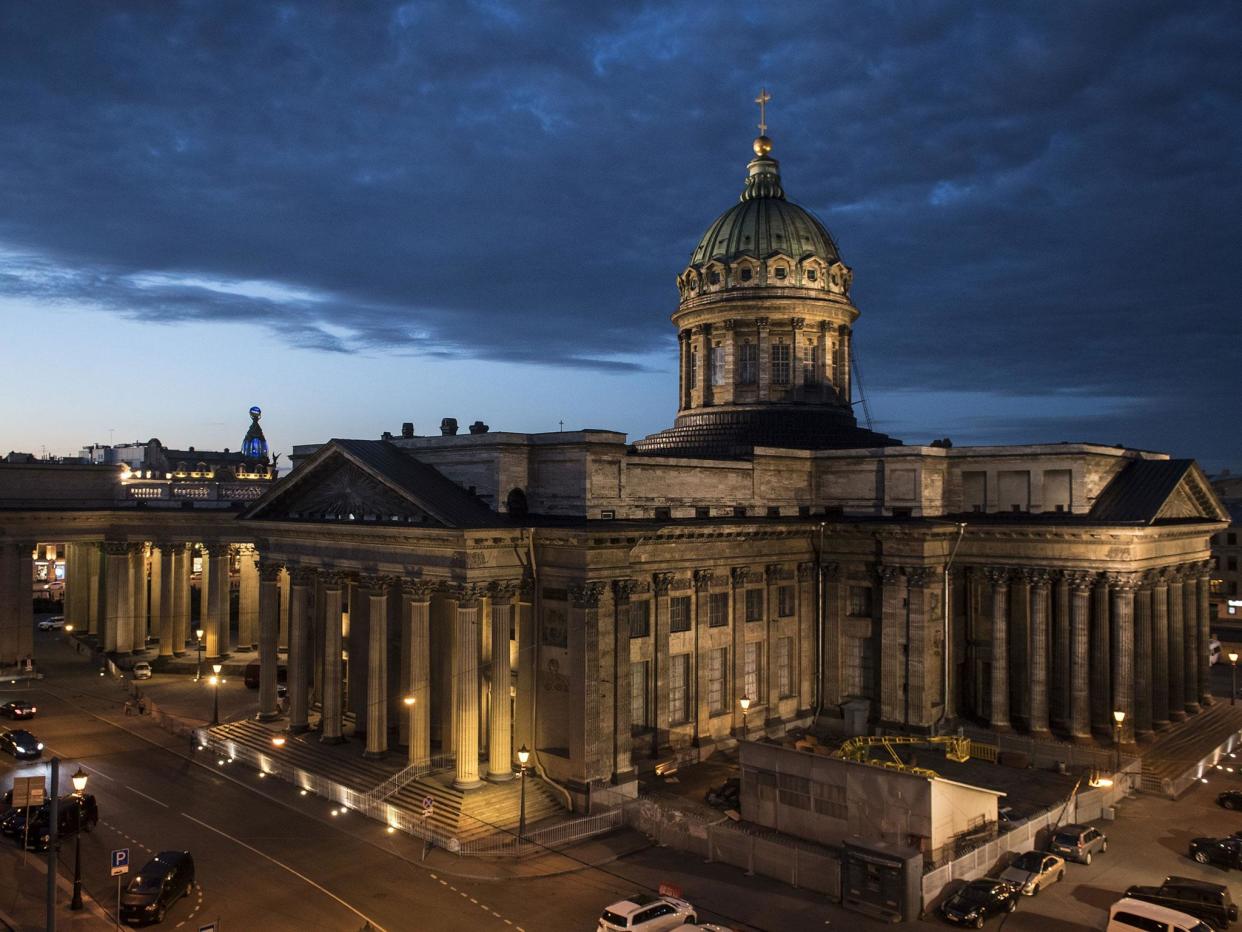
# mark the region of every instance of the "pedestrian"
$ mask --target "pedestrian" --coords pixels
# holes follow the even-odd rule
[[[146,702],[145,698],[140,698],[138,702],[138,712],[140,716],[146,714],[147,710]]]
[[[127,699],[124,704],[124,715],[128,716],[132,715],[133,709],[133,705],[131,700]]]

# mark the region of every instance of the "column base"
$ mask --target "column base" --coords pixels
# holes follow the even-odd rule
[[[1180,723],[1186,719],[1186,712],[1181,710],[1175,711],[1171,710],[1169,714],[1170,720],[1173,723]]]
[[[363,751],[362,758],[369,760],[381,760],[387,758],[389,754],[388,749],[380,750],[368,750]]]
[[[345,736],[337,735],[332,736],[326,735],[320,735],[319,742],[326,745],[338,745],[346,742]]]
[[[261,711],[255,715],[255,720],[261,722],[270,722],[278,720],[282,717],[278,711],[268,712],[263,712]]]
[[[1200,704],[1204,707],[1208,707],[1217,703],[1215,697],[1209,696],[1203,696],[1200,700]]]
[[[1202,711],[1200,705],[1196,702],[1187,702],[1185,705],[1185,710],[1187,715],[1195,715]]]
[[[1154,730],[1136,730],[1135,737],[1136,743],[1148,743],[1154,739]]]
[[[477,779],[469,780],[453,779],[452,788],[465,791],[476,789],[484,785],[484,781]]]
[[[292,735],[304,734],[312,730],[310,725],[307,723],[295,724],[291,722],[288,728],[289,733]]]
[[[492,783],[504,783],[513,780],[516,776],[510,771],[506,772],[494,773],[490,772],[486,774],[486,781]]]
[[[1008,723],[992,722],[988,726],[990,730],[999,734],[1010,734],[1014,733],[1014,729],[1012,725]]]
[[[1089,734],[1072,734],[1069,739],[1072,744],[1086,746],[1096,744],[1095,738]]]
[[[1050,729],[1046,727],[1031,727],[1028,732],[1028,736],[1035,739],[1048,740],[1052,738],[1052,733]]]
[[[1165,731],[1170,727],[1170,722],[1166,720],[1158,720],[1153,722],[1153,729],[1157,733]]]

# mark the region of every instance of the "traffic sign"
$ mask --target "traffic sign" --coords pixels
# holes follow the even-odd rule
[[[428,795],[423,797],[422,802],[422,808],[425,816],[430,814],[434,808],[434,800],[432,796]]]
[[[32,806],[40,806],[44,803],[46,795],[44,774],[30,777],[15,777],[13,782],[12,807],[17,808]]]
[[[209,924],[198,927],[198,932],[217,932],[217,924],[213,922]]]
[[[129,872],[130,858],[130,849],[125,848],[121,849],[116,849],[111,852],[111,876],[118,876]]]

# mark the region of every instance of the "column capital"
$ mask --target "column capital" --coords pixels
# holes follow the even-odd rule
[[[323,585],[326,590],[339,590],[343,588],[351,581],[351,577],[348,573],[330,568],[325,568],[320,574]]]
[[[423,579],[402,578],[400,581],[403,597],[416,602],[428,602],[432,595],[439,587],[436,582]]]
[[[484,587],[477,583],[451,583],[446,586],[447,595],[458,603],[458,608],[467,608],[476,607],[479,599],[487,595]]]
[[[357,578],[357,582],[360,588],[369,590],[374,594],[378,592],[386,595],[386,589],[396,581],[394,577],[385,574],[371,573],[362,573]]]
[[[1063,578],[1072,590],[1080,592],[1089,592],[1095,583],[1095,574],[1089,571],[1079,570],[1063,570],[1062,573]]]
[[[1011,573],[1011,568],[1002,566],[987,566],[982,568],[984,576],[993,587],[1002,588],[1008,586]]]
[[[202,544],[203,551],[210,557],[215,558],[229,555],[231,548],[231,544],[224,542],[206,542]]]
[[[569,584],[568,591],[571,603],[578,608],[597,608],[601,597],[607,587],[607,583],[602,581],[585,581],[585,582]]]
[[[518,578],[503,580],[496,580],[489,582],[487,587],[488,597],[494,602],[509,602],[519,596],[523,586],[523,580]]]
[[[805,318],[798,317],[794,317],[790,319],[791,328],[796,331],[804,329],[806,323]]]
[[[768,329],[770,322],[770,318],[766,316],[755,317],[755,325],[760,329]]]
[[[816,572],[816,564],[813,562],[800,562],[797,567],[797,578],[801,581],[808,581],[814,579]]]
[[[903,574],[906,578],[908,587],[921,589],[925,588],[935,574],[932,567],[920,566],[908,566],[903,568]]]
[[[1196,574],[1200,579],[1209,578],[1216,566],[1218,561],[1214,558],[1207,558],[1192,565],[1196,567]]]
[[[266,559],[259,559],[258,565],[260,580],[266,582],[275,582],[279,580],[280,573],[284,568],[283,562]]]
[[[118,541],[104,541],[102,544],[104,554],[112,557],[127,556],[129,552],[130,546],[128,542]],[[21,543],[12,545],[20,552],[23,548],[29,550],[29,547]]]
[[[1142,574],[1131,572],[1110,572],[1103,574],[1109,588],[1117,590],[1133,590],[1137,586]]]
[[[302,586],[307,586],[313,584],[316,580],[319,574],[317,568],[298,565],[288,566],[291,585]]]
[[[673,580],[673,574],[666,572],[657,572],[652,575],[652,584],[654,592],[658,596],[667,596]]]
[[[765,565],[764,572],[765,580],[770,584],[774,583],[792,576],[782,564],[776,563]]]
[[[882,564],[876,567],[876,572],[882,584],[886,585],[895,582],[899,576],[904,575],[904,568],[897,565]]]
[[[713,577],[713,571],[705,569],[695,569],[693,572],[693,584],[696,591],[705,591],[710,588]]]
[[[631,578],[612,579],[612,584],[614,599],[619,602],[624,601],[628,601],[631,596],[637,589],[637,581]]]
[[[1021,573],[1023,579],[1032,587],[1036,589],[1045,590],[1049,588],[1052,579],[1052,575],[1050,571],[1044,568],[1024,568]]]
[[[744,588],[751,580],[751,571],[749,567],[732,567],[730,570],[731,583],[734,588]]]

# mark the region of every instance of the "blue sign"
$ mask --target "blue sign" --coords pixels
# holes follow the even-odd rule
[[[130,861],[130,850],[126,848],[113,850],[111,853],[111,875],[116,876],[122,874],[128,873]]]

